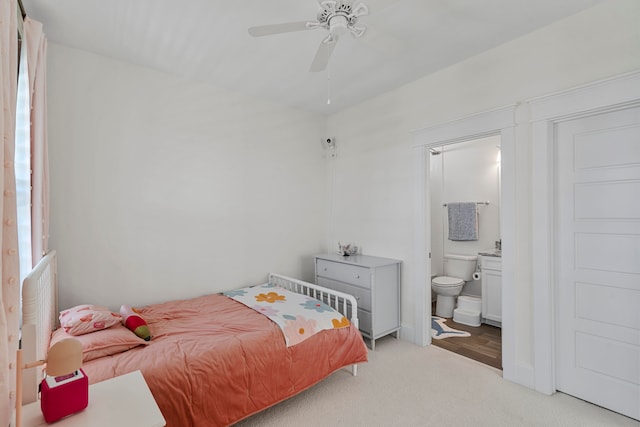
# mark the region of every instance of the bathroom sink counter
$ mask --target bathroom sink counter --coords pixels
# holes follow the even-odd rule
[[[491,249],[493,250],[482,251],[478,252],[478,255],[494,257],[501,257],[501,250],[497,250]]]

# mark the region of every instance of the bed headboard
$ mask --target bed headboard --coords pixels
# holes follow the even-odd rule
[[[52,250],[46,254],[26,277],[23,282],[22,295],[22,347],[25,361],[29,362],[46,359],[50,339],[52,331],[57,328],[58,322],[57,291],[57,258],[56,251]],[[31,369],[24,372],[23,403],[28,403],[36,400],[39,378],[37,374],[38,369]]]

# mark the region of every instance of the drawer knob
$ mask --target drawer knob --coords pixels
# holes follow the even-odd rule
[[[327,271],[327,268],[325,266],[324,271]]]
[[[356,278],[359,279],[360,277],[360,275],[356,275]]]

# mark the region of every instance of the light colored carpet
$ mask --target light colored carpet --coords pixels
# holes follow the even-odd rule
[[[369,362],[359,365],[357,377],[352,377],[349,371],[343,369],[306,391],[237,424],[237,426],[266,426],[283,427],[316,426],[442,426],[507,427],[522,426],[567,427],[640,426],[637,421],[561,393],[548,396],[502,379],[500,371],[435,346],[422,348],[390,336],[376,342],[376,351],[369,351]]]

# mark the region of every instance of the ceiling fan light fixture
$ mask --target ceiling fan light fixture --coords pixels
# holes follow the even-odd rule
[[[338,0],[335,3],[335,11],[338,12],[343,12],[347,14],[351,14],[352,8],[350,1]]]
[[[349,23],[347,17],[342,15],[335,15],[330,18],[329,22],[329,26],[330,32],[333,36],[339,36],[345,34],[349,31]]]

